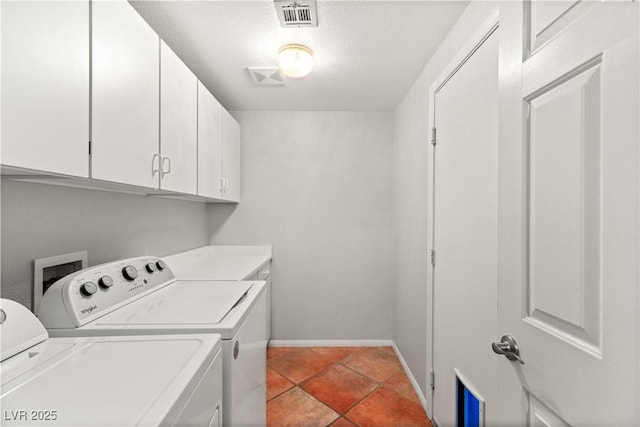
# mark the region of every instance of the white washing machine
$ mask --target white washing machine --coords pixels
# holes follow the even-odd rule
[[[49,338],[47,332],[35,316],[23,306],[11,300],[0,299],[1,363],[0,409],[2,426],[94,426],[221,426],[222,368],[220,335],[212,334],[135,336],[119,337]]]
[[[223,405],[222,418],[224,426],[264,426],[266,422],[266,348],[267,340],[265,283],[261,281],[232,282],[222,281],[176,281],[169,267],[159,258],[149,256],[123,260],[85,269],[63,278],[48,289],[42,299],[38,316],[52,336],[92,336],[193,333],[219,333],[222,337],[223,375]]]

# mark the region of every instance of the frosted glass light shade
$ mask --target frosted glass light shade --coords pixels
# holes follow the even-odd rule
[[[290,77],[297,78],[307,75],[311,70],[313,66],[313,54],[312,50],[305,46],[296,44],[290,44],[281,47],[278,52],[278,63],[281,70],[284,74]]]

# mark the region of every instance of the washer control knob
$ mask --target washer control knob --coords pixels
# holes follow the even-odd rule
[[[80,290],[81,294],[88,297],[96,293],[98,289],[98,288],[95,283],[91,282],[86,282],[80,286]]]
[[[138,275],[138,271],[135,267],[131,265],[128,265],[122,269],[122,273],[124,277],[127,281],[132,281],[136,279]]]
[[[147,263],[145,266],[146,271],[149,273],[153,273],[156,271],[157,271],[156,265],[153,263]]]
[[[158,260],[156,263],[157,268],[159,271],[163,271],[166,267],[166,265],[162,260]]]
[[[109,287],[113,286],[113,279],[109,276],[104,276],[99,279],[98,284],[101,288],[106,289],[111,288]]]

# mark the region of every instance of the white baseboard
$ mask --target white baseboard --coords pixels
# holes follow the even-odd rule
[[[351,347],[349,346],[358,347],[389,346],[393,346],[395,347],[392,340],[270,340],[268,344],[269,347]]]
[[[426,399],[420,387],[408,366],[402,355],[399,350],[395,344],[393,344],[393,348],[397,356],[400,361],[407,376],[412,385],[421,404],[426,413],[428,414],[427,409],[427,404]]]

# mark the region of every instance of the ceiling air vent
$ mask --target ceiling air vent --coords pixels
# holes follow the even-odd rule
[[[274,0],[274,2],[280,23],[282,28],[299,27],[317,27],[317,19],[316,4],[315,0],[303,0],[299,1],[283,0]]]
[[[248,69],[252,79],[257,85],[268,85],[273,86],[280,85],[284,85],[284,78],[278,67],[249,67]]]

